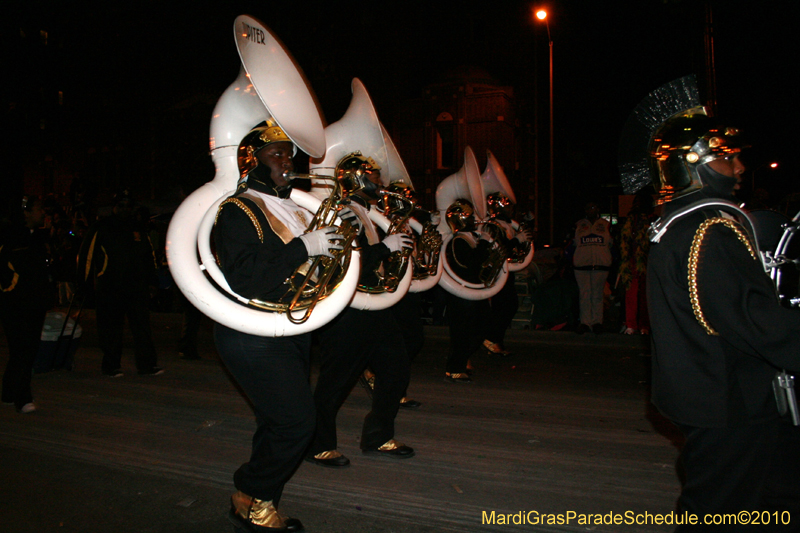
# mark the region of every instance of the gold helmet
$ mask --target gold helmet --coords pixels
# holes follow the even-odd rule
[[[658,191],[660,202],[666,202],[698,190],[707,185],[698,173],[699,167],[717,159],[728,157],[739,153],[745,147],[740,131],[736,128],[723,125],[708,116],[703,107],[694,107],[675,114],[665,121],[652,136],[649,149],[650,164],[652,175],[658,177]]]
[[[357,151],[349,154],[342,158],[337,165],[335,171],[335,177],[341,185],[343,190],[349,195],[359,191],[362,191],[369,196],[376,197],[379,186],[375,183],[380,183],[380,173],[381,167],[370,157],[366,157]],[[374,181],[369,178],[375,177]]]
[[[416,204],[416,198],[414,194],[414,190],[406,183],[402,181],[394,181],[387,186],[379,195],[377,206],[384,212],[394,212],[403,211],[407,206]],[[407,202],[403,202],[402,198],[406,198]]]
[[[455,233],[459,231],[472,231],[475,227],[475,223],[474,208],[470,202],[462,199],[458,199],[449,206],[446,212],[446,221],[452,232]]]
[[[271,119],[260,124],[247,133],[240,143],[237,152],[237,161],[239,170],[240,180],[244,180],[259,164],[257,153],[262,149],[270,144],[281,142],[287,142],[292,143],[292,141],[278,124]]]
[[[502,216],[509,219],[513,217],[514,204],[508,196],[499,192],[494,192],[496,193],[489,194],[487,198],[487,209],[490,215],[495,216]]]

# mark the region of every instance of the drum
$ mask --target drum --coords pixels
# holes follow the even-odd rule
[[[758,244],[762,252],[765,266],[776,287],[782,305],[792,308],[800,308],[800,238],[795,238],[800,228],[800,212],[790,221],[784,216],[779,213],[771,211],[755,211],[749,214],[756,231]]]
[[[796,308],[800,307],[800,239],[794,239],[800,228],[800,211],[789,223],[785,224],[784,232],[777,246],[774,259],[777,264],[772,270],[771,276],[777,286],[780,299],[782,304],[788,307]]]

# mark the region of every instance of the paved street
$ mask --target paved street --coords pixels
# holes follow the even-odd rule
[[[476,354],[473,385],[443,383],[447,330],[426,326],[426,346],[413,365],[410,395],[423,403],[422,408],[398,414],[397,439],[417,449],[417,456],[404,462],[361,456],[358,444],[361,421],[368,408],[368,397],[357,385],[339,415],[339,449],[353,461],[349,469],[331,470],[304,462],[285,490],[281,510],[302,520],[309,533],[503,532],[512,530],[559,532],[629,532],[671,531],[671,526],[579,524],[576,517],[567,524],[513,525],[514,515],[519,512],[533,520],[544,513],[609,514],[670,513],[678,494],[676,431],[653,411],[647,400],[649,359],[646,338],[612,334],[579,336],[570,332],[511,331],[506,346],[516,354],[504,360]],[[209,330],[201,333],[201,361],[184,361],[177,357],[180,314],[153,314],[154,331],[164,375],[136,376],[131,349],[123,355],[124,378],[101,377],[94,316],[90,309],[82,318],[83,333],[73,372],[55,371],[33,376],[38,412],[22,416],[6,405],[0,412],[0,531],[9,533],[88,532],[232,532],[226,518],[232,473],[247,456],[254,423],[252,413],[216,357]],[[2,336],[0,360],[4,365],[7,350]],[[513,522],[505,525],[499,515]]]

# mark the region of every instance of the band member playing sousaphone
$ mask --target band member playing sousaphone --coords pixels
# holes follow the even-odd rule
[[[234,36],[242,65],[239,75],[219,99],[212,116],[210,141],[211,155],[217,169],[215,177],[188,196],[173,215],[167,235],[169,266],[180,289],[193,305],[215,320],[214,338],[219,356],[251,403],[257,423],[250,458],[233,474],[235,488],[228,517],[238,533],[303,531],[300,521],[278,512],[283,488],[296,470],[315,432],[315,408],[309,385],[310,332],[338,314],[352,298],[358,275],[358,253],[350,248],[359,226],[354,214],[345,205],[345,197],[333,193],[323,202],[292,189],[293,155],[297,148],[317,158],[325,152],[324,128],[316,100],[297,65],[272,32],[257,20],[242,14],[234,23]]]
[[[439,227],[444,239],[442,252],[444,271],[439,283],[445,290],[447,322],[450,330],[450,346],[444,380],[450,383],[471,383],[469,363],[470,357],[480,346],[483,339],[484,321],[488,307],[488,300],[502,288],[508,276],[506,248],[487,233],[479,230],[476,224],[486,218],[485,194],[476,158],[471,148],[467,147],[464,152],[464,163],[458,171],[444,179],[437,187],[436,196],[437,209],[445,214],[445,219]]]
[[[441,267],[439,259],[443,238],[436,228],[439,222],[437,214],[421,209],[410,181],[396,180],[388,184],[386,191],[379,201],[378,205],[390,219],[395,217],[403,222],[403,230],[416,238],[412,255],[414,274],[412,284],[407,294],[396,304],[391,307],[392,313],[403,334],[409,361],[411,364],[422,349],[424,342],[424,329],[421,315],[422,305],[420,292],[415,290],[418,285],[422,288],[436,282],[441,275]],[[414,409],[422,406],[421,402],[410,398],[405,392],[399,406],[405,409]],[[366,375],[366,383],[369,391],[374,384],[374,376]],[[410,226],[411,221],[418,223],[421,228],[420,233],[415,233]]]
[[[486,279],[483,275],[486,257],[494,253],[492,240],[488,234],[477,231],[476,219],[473,206],[469,200],[459,199],[446,210],[446,222],[454,235],[445,250],[451,266],[461,278],[474,283],[482,282]],[[451,344],[446,366],[445,381],[453,383],[472,383],[468,366],[469,357],[481,343],[483,320],[488,311],[488,299],[471,300],[446,292],[447,318],[450,329]],[[504,261],[505,257],[499,259]]]
[[[400,459],[413,457],[414,449],[394,440],[394,420],[409,380],[410,371],[403,336],[389,309],[372,310],[355,308],[351,306],[316,332],[321,348],[320,371],[314,394],[317,411],[317,427],[316,434],[306,458],[310,462],[326,467],[339,468],[348,466],[351,461],[338,450],[336,418],[340,408],[364,370],[369,367],[375,376],[371,410],[364,419],[360,443],[363,454]],[[380,182],[380,168],[373,160],[358,153],[350,153],[337,164],[336,175],[338,180],[357,184],[357,192],[351,196],[353,210],[364,224],[364,230],[358,239],[362,262],[359,286],[375,286],[385,270],[384,261],[392,254],[410,248],[413,244],[409,234],[395,233],[381,238],[367,214],[368,207],[376,201]]]
[[[310,168],[311,174],[329,176],[351,193],[351,206],[362,222],[364,229],[358,240],[361,262],[361,275],[358,281],[358,289],[349,307],[317,332],[320,346],[320,371],[314,394],[318,422],[316,435],[306,459],[317,465],[336,468],[346,467],[351,462],[338,449],[336,418],[340,407],[367,366],[375,373],[371,410],[364,419],[360,444],[363,454],[398,459],[413,457],[415,450],[394,439],[394,421],[409,378],[410,370],[402,333],[388,309],[403,296],[411,282],[412,271],[406,258],[413,243],[408,234],[398,231],[381,236],[372,218],[378,213],[372,206],[379,194],[382,172],[393,176],[399,156],[392,150],[367,91],[359,79],[354,79],[351,84],[352,100],[343,117],[325,128],[326,150],[324,157],[311,159]],[[329,183],[312,178],[312,194],[323,195]]]
[[[515,222],[513,218],[516,199],[504,171],[492,153],[487,150],[487,166],[482,176],[489,218],[480,227],[502,244],[508,254],[509,275],[501,290],[490,299],[483,346],[490,355],[508,356],[512,353],[506,350],[503,343],[506,331],[510,325],[519,307],[519,302],[516,290],[514,272],[526,266],[532,258],[533,250],[533,236],[531,230]]]
[[[308,386],[311,333],[282,337],[263,337],[244,333],[217,323],[214,332],[216,346],[224,363],[253,404],[259,426],[254,437],[251,459],[235,473],[234,482],[238,491],[232,498],[231,519],[244,531],[257,531],[250,526],[270,527],[278,531],[297,530],[298,521],[284,517],[276,511],[283,487],[298,465],[314,433],[314,405]],[[321,255],[332,256],[335,250],[341,250],[343,237],[331,226],[304,233],[314,215],[289,199],[292,184],[282,176],[293,170],[291,142],[278,125],[266,124],[255,128],[243,140],[240,146],[242,183],[236,194],[220,205],[214,235],[220,267],[232,289],[239,294],[261,300],[278,300],[288,292],[287,278],[309,257]]]

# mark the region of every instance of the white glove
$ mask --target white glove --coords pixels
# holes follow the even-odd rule
[[[521,243],[526,243],[524,242],[532,241],[532,236],[530,232],[530,230],[526,229],[516,234],[515,238]]]
[[[306,248],[309,257],[322,255],[333,257],[331,250],[343,250],[343,245],[339,241],[343,240],[343,236],[336,233],[337,227],[326,227],[304,234],[299,237],[303,242]]]
[[[358,234],[361,234],[363,230],[363,226],[362,222],[360,218],[352,209],[348,207],[344,207],[338,212],[338,216],[344,221],[349,221],[350,225],[356,229]]]
[[[413,248],[414,244],[410,236],[404,233],[396,233],[385,237],[382,242],[392,252],[396,252],[400,251],[404,248]]]

